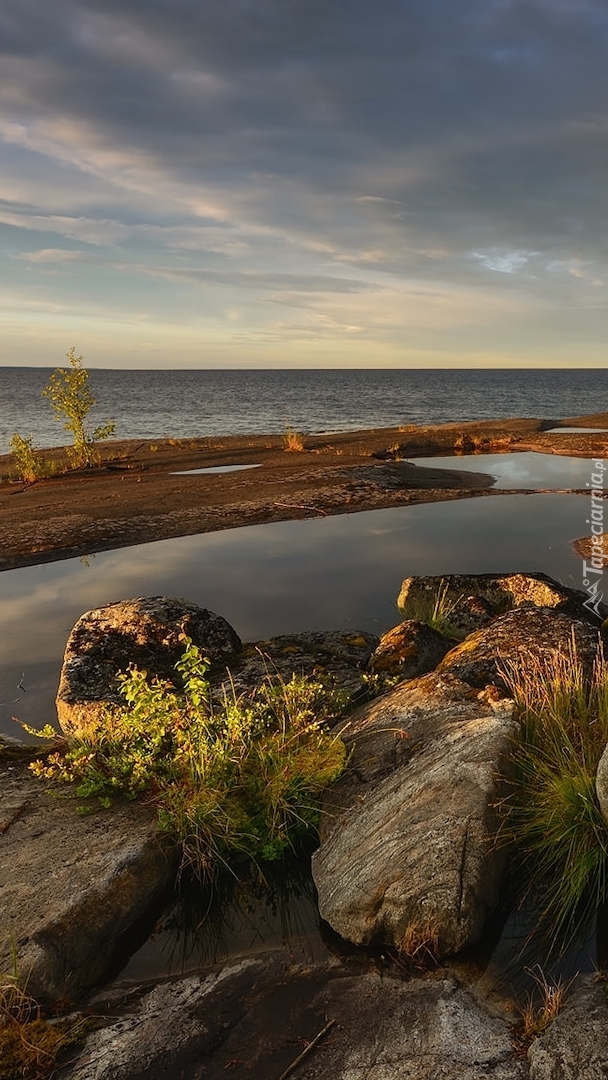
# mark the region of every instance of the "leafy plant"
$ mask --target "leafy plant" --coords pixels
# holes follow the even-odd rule
[[[66,355],[71,368],[58,368],[51,376],[47,385],[41,393],[50,401],[56,420],[63,420],[63,428],[73,435],[73,444],[69,453],[75,467],[90,466],[95,462],[94,443],[115,436],[115,424],[110,422],[91,431],[85,427],[85,421],[96,400],[89,387],[89,371],[82,366],[82,356],[76,356],[74,345]]]
[[[24,438],[15,432],[10,439],[10,451],[14,458],[21,478],[27,485],[52,475],[55,470],[54,463],[43,457],[39,450],[33,446],[32,437]]]
[[[98,797],[104,806],[118,792],[131,799],[144,795],[157,806],[162,829],[180,838],[185,859],[203,879],[212,879],[219,865],[245,858],[260,865],[280,858],[298,838],[314,828],[318,819],[321,793],[344,770],[346,754],[343,742],[326,731],[326,721],[335,717],[342,703],[320,683],[293,675],[290,681],[268,680],[247,697],[225,692],[220,702],[213,702],[207,677],[208,662],[186,637],[184,654],[176,666],[183,683],[183,693],[133,666],[119,677],[126,706],[107,708],[76,738],[31,766],[36,774],[76,784],[76,793],[80,798]],[[36,734],[49,738],[53,730],[46,728]]]
[[[608,899],[608,831],[597,800],[595,780],[599,760],[608,741],[608,676],[601,657],[588,677],[573,645],[567,655],[555,652],[549,656],[528,654],[523,662],[505,665],[503,675],[515,699],[521,729],[514,753],[514,772],[507,797],[501,805],[504,818],[501,834],[518,849],[528,893],[539,898],[540,914],[537,930],[546,941],[549,955],[560,954],[586,932],[599,906]]]

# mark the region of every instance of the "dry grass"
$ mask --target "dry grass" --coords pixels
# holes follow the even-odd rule
[[[306,448],[301,434],[288,428],[285,434],[284,439],[285,449],[289,452],[304,452]]]
[[[19,987],[13,977],[6,977],[0,984],[0,1074],[2,1080],[44,1080],[52,1074],[62,1052],[69,1046],[80,1040],[84,1032],[85,1021],[81,1018],[68,1018],[50,1021],[43,1018],[41,1007],[27,992]]]
[[[418,971],[424,971],[436,966],[438,962],[439,934],[439,921],[431,915],[410,922],[407,926],[398,945],[397,954],[399,965]]]
[[[560,978],[555,982],[551,982],[545,975],[540,965],[536,965],[534,969],[525,968],[536,984],[536,990],[529,993],[525,1004],[521,1009],[521,1042],[528,1043],[543,1034],[559,1013],[563,1007],[569,990],[576,976],[566,982]]]

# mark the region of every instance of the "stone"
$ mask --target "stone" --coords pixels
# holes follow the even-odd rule
[[[510,1025],[489,1013],[451,978],[412,979],[406,982],[387,969],[354,975],[336,960],[318,966],[285,969],[275,957],[247,958],[222,970],[165,983],[138,997],[132,996],[123,1003],[124,1017],[89,1036],[77,1060],[62,1075],[63,1080],[156,1080],[168,1077],[187,1077],[191,1080],[223,1080],[228,1074],[255,1080],[279,1079],[331,1020],[331,1027],[293,1071],[298,1080],[480,1080],[524,1080],[527,1066],[513,1051]],[[98,1011],[117,1015],[116,1002],[101,1000]]]
[[[605,822],[608,824],[608,745],[601,756],[597,769],[596,778],[596,792],[601,812]]]
[[[601,653],[602,641],[600,631],[587,622],[574,619],[551,608],[522,607],[515,609],[495,618],[489,625],[471,634],[460,644],[447,653],[437,668],[438,672],[451,674],[475,687],[483,688],[489,684],[497,686],[504,692],[509,692],[503,673],[505,665],[521,663],[525,665],[531,656],[537,661],[543,657],[548,658],[557,653],[567,658],[572,652],[573,641],[585,671],[590,672],[594,663]]]
[[[413,679],[434,669],[452,646],[452,641],[425,623],[414,620],[405,620],[385,633],[370,658],[368,668],[370,672],[398,675],[403,679]]]
[[[241,640],[225,619],[191,602],[176,598],[155,596],[124,600],[86,613],[78,620],[70,634],[66,647],[56,702],[60,726],[66,734],[75,734],[95,718],[107,703],[121,703],[117,675],[132,663],[154,676],[179,686],[179,678],[174,667],[184,651],[182,635],[186,633],[218,669],[232,662],[241,649]]]
[[[403,580],[397,603],[398,608],[409,618],[427,618],[432,611],[439,594],[443,593],[442,609],[448,612],[447,617],[452,628],[463,636],[485,626],[490,620],[512,608],[525,607],[551,608],[559,612],[595,623],[592,613],[584,605],[588,595],[582,591],[570,589],[541,573],[525,574],[519,573],[504,575],[455,575],[409,577]]]
[[[400,686],[355,712],[337,728],[351,753],[349,769],[326,795],[320,831],[321,841],[312,861],[320,913],[338,934],[357,945],[380,943],[400,947],[406,935],[434,934],[440,955],[455,953],[478,940],[488,915],[498,900],[505,853],[494,844],[495,818],[494,807],[499,796],[497,777],[506,769],[515,726],[511,701],[490,701],[453,676],[432,673]]]
[[[605,1080],[608,1075],[608,1003],[605,986],[588,980],[575,992],[545,1033],[533,1042],[528,1052],[530,1080]]]
[[[172,844],[158,837],[156,813],[135,803],[119,803],[111,809],[81,816],[73,799],[53,797],[53,787],[30,774],[25,765],[1,759],[0,771],[0,973],[12,972],[14,946],[18,977],[32,995],[42,1001],[73,999],[95,985],[115,963],[126,935],[135,945],[138,924],[171,887],[180,857]]]
[[[288,681],[295,674],[316,678],[343,692],[350,698],[361,692],[365,686],[364,673],[379,639],[376,635],[363,631],[311,631],[286,635],[246,644],[230,668],[232,681],[237,692],[249,692],[270,678],[278,678]]]

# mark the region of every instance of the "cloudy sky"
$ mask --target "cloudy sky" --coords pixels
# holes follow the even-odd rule
[[[92,367],[370,367],[605,366],[608,353],[608,75],[608,6],[601,0],[197,0],[2,0],[0,7],[0,272],[1,364],[58,365],[72,343]]]

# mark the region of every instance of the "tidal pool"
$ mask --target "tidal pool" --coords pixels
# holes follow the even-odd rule
[[[466,472],[486,473],[495,478],[493,489],[581,489],[590,484],[591,474],[594,470],[593,460],[568,456],[530,452],[514,452],[501,454],[479,454],[463,456],[455,455],[439,457],[407,459],[416,465],[437,468],[455,469]]]
[[[582,561],[570,548],[571,540],[588,532],[589,501],[582,495],[524,494],[481,497],[306,520],[260,525],[174,539],[0,573],[0,733],[19,737],[22,733],[12,716],[34,725],[55,721],[54,699],[66,640],[74,623],[84,611],[124,598],[162,594],[186,597],[226,617],[245,641],[310,629],[365,629],[380,634],[399,620],[395,603],[402,578],[415,574],[480,573],[542,570],[571,587],[582,588]]]

